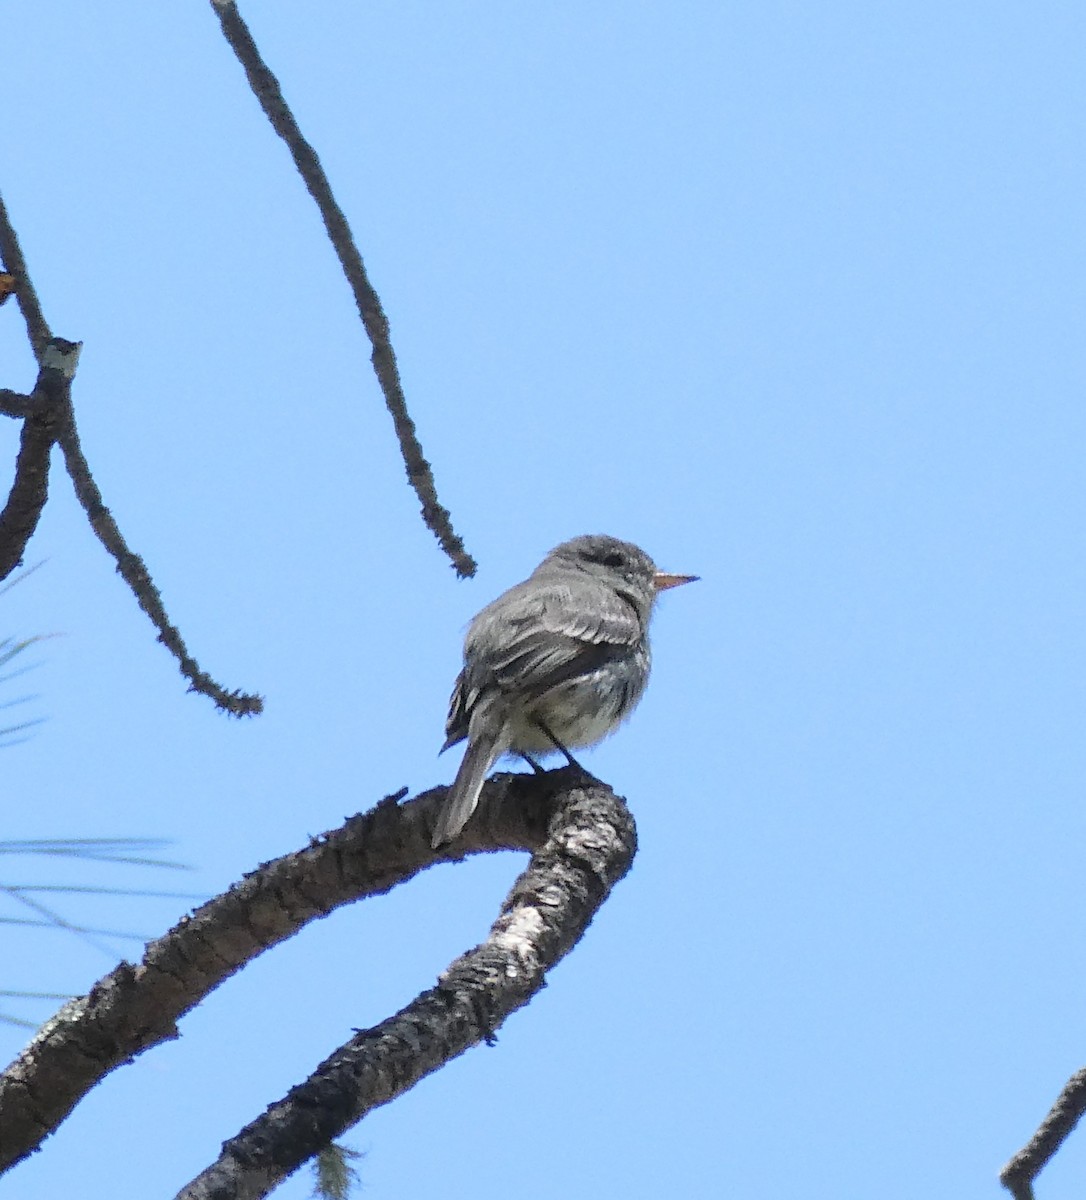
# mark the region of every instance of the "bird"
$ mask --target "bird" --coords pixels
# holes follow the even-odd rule
[[[519,754],[537,771],[541,770],[534,756],[560,751],[576,767],[570,750],[594,745],[617,728],[635,708],[645,689],[650,669],[649,624],[659,592],[697,580],[698,576],[663,573],[639,546],[604,534],[578,536],[553,548],[529,577],[483,608],[472,621],[465,636],[463,665],[451,693],[443,752],[466,739],[467,749],[437,818],[431,841],[435,850],[456,839],[475,810],[484,780],[497,760],[507,753]]]

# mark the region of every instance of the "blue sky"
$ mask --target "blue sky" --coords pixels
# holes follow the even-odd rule
[[[89,530],[61,472],[28,559],[46,566],[1,599],[4,635],[60,634],[33,650],[36,736],[5,753],[4,838],[142,835],[169,838],[188,873],[11,864],[7,878],[158,887],[206,896],[405,784],[415,791],[452,778],[457,754],[436,758],[465,622],[561,539],[600,530],[639,542],[668,570],[698,572],[703,582],[664,598],[654,628],[654,682],[632,723],[585,761],[631,802],[642,840],[635,866],[541,997],[505,1025],[497,1048],[473,1051],[352,1131],[368,1197],[506,1197],[660,1196],[999,1196],[996,1174],[1086,1055],[1081,939],[1086,625],[1084,100],[1086,12],[1071,3],[854,3],[250,4],[245,15],[331,177],[389,315],[409,402],[440,490],[481,571],[458,583],[416,515],[349,294],[314,210],[204,5],[104,5],[45,0],[0,14],[6,74],[0,182],[54,331],[86,343],[74,394],[84,444],[106,499],[202,665],[225,684],[263,692],[265,716],[229,722],[185,687]],[[116,1196],[119,1163],[144,1195],[172,1195],[239,1129],[351,1033],[395,1011],[484,933],[523,859],[512,855],[436,869],[390,896],[334,915],[251,966],[183,1021],[180,1041],[154,1050],[98,1087],[35,1159],[0,1183],[0,1197]],[[82,992],[113,963],[60,933],[3,927],[6,988]],[[93,924],[158,934],[189,901],[85,898],[64,910]],[[0,386],[29,388],[35,375],[13,305],[0,311]],[[1086,1155],[1078,1141],[1042,1177],[1046,1196],[1080,1194]],[[11,461],[16,433],[2,428],[0,461]],[[287,1200],[309,1194],[301,1176],[281,1188]]]

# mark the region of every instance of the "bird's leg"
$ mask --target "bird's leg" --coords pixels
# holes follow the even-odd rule
[[[532,756],[520,750],[519,756],[527,762],[535,774],[544,774],[545,770]]]
[[[536,725],[551,742],[556,750],[565,756],[569,765],[583,775],[591,779],[595,778],[577,761],[542,719],[537,716],[533,719]]]

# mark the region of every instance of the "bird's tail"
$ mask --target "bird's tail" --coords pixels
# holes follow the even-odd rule
[[[476,808],[484,780],[494,763],[503,751],[497,737],[487,732],[482,732],[477,736],[471,737],[454,781],[446,797],[433,833],[431,844],[435,850],[458,836]]]

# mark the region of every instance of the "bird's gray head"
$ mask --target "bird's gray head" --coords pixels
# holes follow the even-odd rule
[[[579,571],[605,582],[630,599],[641,613],[646,617],[658,592],[674,586],[696,580],[696,576],[674,575],[659,571],[650,557],[636,545],[607,535],[597,534],[577,537],[561,544],[549,552],[535,573],[545,573],[555,569]]]

